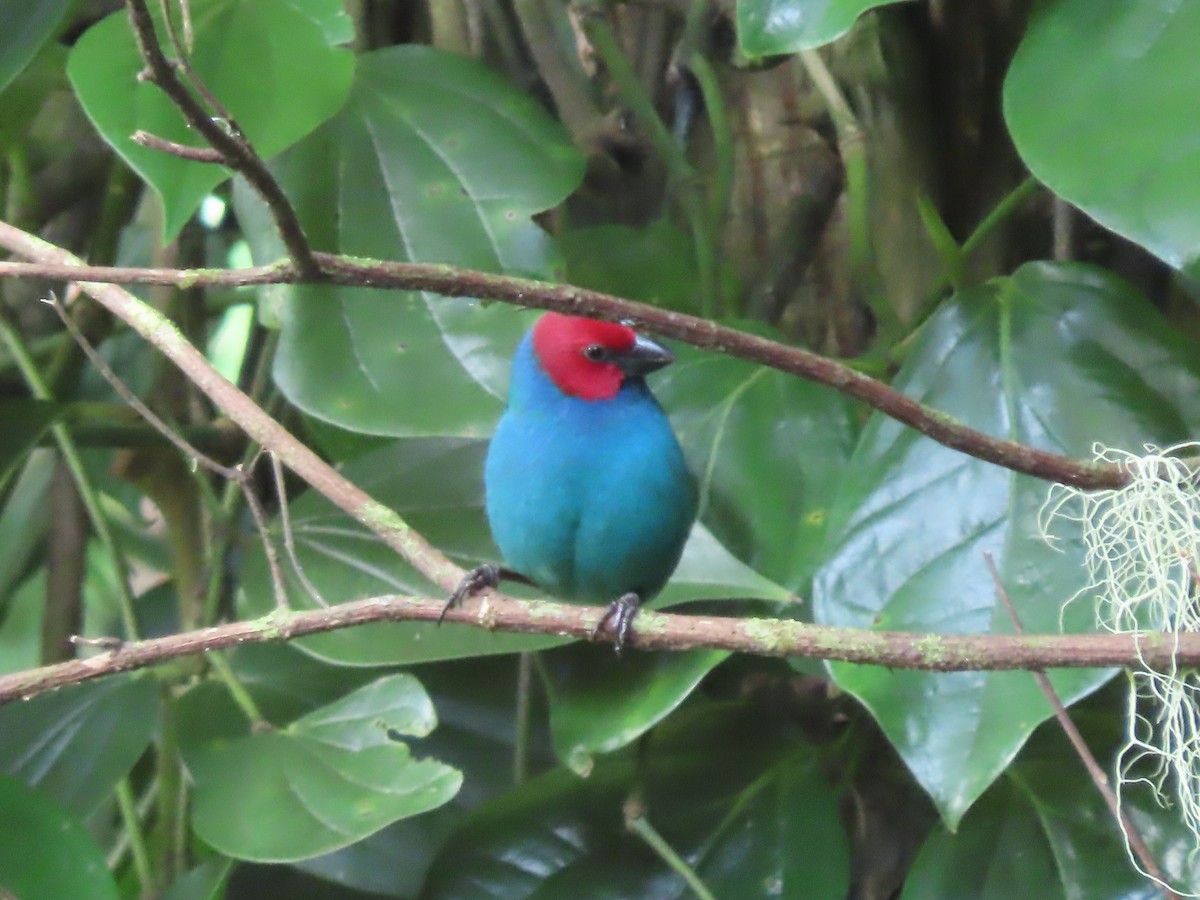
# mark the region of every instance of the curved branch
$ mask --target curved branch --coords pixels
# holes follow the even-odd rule
[[[629,320],[649,331],[696,346],[738,357],[826,385],[860,401],[948,447],[1020,473],[1085,489],[1118,488],[1128,483],[1128,473],[1118,466],[1080,461],[985,434],[839,362],[802,349],[720,325],[707,320],[642,304],[583,288],[456,268],[445,265],[376,261],[315,252],[325,283],[347,286],[417,290],[453,297],[472,297],[613,320]],[[306,282],[290,262],[235,270],[186,270],[92,267],[28,253],[17,229],[3,225],[0,245],[42,264],[0,262],[0,277],[35,277],[115,283],[242,286]]]
[[[1200,633],[1127,635],[1123,634],[1055,635],[956,635],[889,632],[813,625],[789,620],[728,618],[643,611],[633,623],[630,644],[642,650],[720,649],[766,656],[796,656],[939,672],[1125,666],[1178,664],[1200,665]],[[297,612],[277,611],[256,620],[235,622],[165,637],[123,644],[91,657],[0,676],[0,705],[17,698],[28,698],[66,685],[161,663],[175,658],[248,644],[282,641],[374,622],[420,621],[436,622],[443,612],[444,600],[392,595],[354,601],[327,608]],[[588,640],[606,608],[506,598],[490,593],[446,613],[446,620],[497,631],[553,635]]]

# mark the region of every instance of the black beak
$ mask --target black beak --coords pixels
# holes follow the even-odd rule
[[[630,378],[641,377],[658,370],[673,362],[675,358],[671,352],[651,339],[637,334],[635,342],[629,350],[614,354],[611,360]]]

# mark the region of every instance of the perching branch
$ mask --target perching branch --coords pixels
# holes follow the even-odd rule
[[[140,54],[147,65],[147,77],[166,94],[180,111],[191,128],[198,132],[219,155],[219,161],[244,176],[262,198],[270,210],[281,238],[298,271],[307,279],[319,280],[320,271],[297,215],[282,189],[248,140],[223,110],[206,110],[179,78],[178,67],[188,65],[184,59],[174,63],[167,59],[159,42],[154,23],[144,0],[126,0],[127,10]],[[179,156],[177,150],[162,145],[169,143],[143,132],[139,142]],[[201,150],[195,158],[208,162],[215,161]]]
[[[648,331],[696,346],[744,359],[826,385],[860,401],[952,449],[1020,473],[1084,489],[1117,488],[1127,484],[1130,476],[1119,466],[1080,461],[985,434],[839,362],[808,351],[691,316],[638,303],[588,289],[439,265],[361,259],[315,252],[322,282],[346,286],[425,291],[449,297],[471,297],[612,320],[629,320]],[[26,252],[31,236],[0,222],[0,245],[37,262],[0,262],[0,277],[30,277],[130,284],[242,286],[307,282],[294,264],[284,261],[272,265],[232,270],[186,270],[84,266],[72,257],[70,263],[51,255]]]
[[[706,647],[773,657],[798,656],[940,672],[1122,666],[1137,665],[1140,658],[1152,665],[1173,659],[1180,665],[1200,665],[1200,632],[1175,635],[1150,634],[1020,635],[955,635],[876,631],[815,625],[788,620],[688,615],[642,611],[632,625],[630,642],[639,649],[679,651]],[[91,657],[0,676],[0,704],[91,679],[146,667],[181,657],[247,644],[280,641],[376,622],[418,621],[435,623],[443,612],[444,600],[391,595],[353,601],[328,608],[290,612],[278,610],[259,619],[229,623],[165,637],[122,644]],[[606,608],[508,598],[489,593],[446,612],[446,623],[465,623],[490,630],[588,639]]]

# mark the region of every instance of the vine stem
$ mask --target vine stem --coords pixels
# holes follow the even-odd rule
[[[149,854],[141,828],[140,819],[128,777],[121,779],[116,786],[115,793],[123,826],[127,834],[137,876],[144,892],[153,892],[155,881]]]
[[[644,841],[652,850],[661,859],[674,871],[682,877],[696,896],[702,900],[717,900],[695,871],[670,845],[653,826],[646,817],[639,804],[634,802],[632,810],[626,809],[626,827]]]

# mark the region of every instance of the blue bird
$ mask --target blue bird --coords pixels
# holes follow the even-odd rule
[[[489,448],[485,468],[486,511],[493,536],[507,567],[484,566],[470,572],[447,605],[448,609],[476,590],[496,586],[503,577],[527,581],[561,599],[611,604],[592,635],[611,624],[619,653],[638,608],[662,589],[676,567],[696,513],[697,489],[667,418],[644,381],[646,375],[674,361],[671,352],[623,325],[547,312],[524,337],[514,357],[508,403]]]

